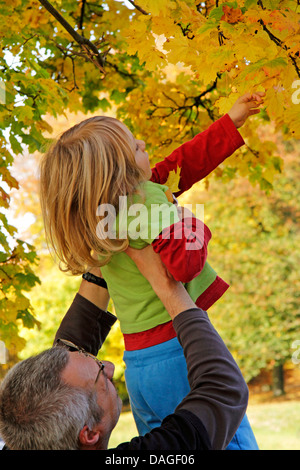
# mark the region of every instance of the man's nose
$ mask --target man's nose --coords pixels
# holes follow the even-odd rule
[[[107,376],[110,380],[112,379],[114,374],[115,366],[112,362],[108,361],[102,361],[102,362],[104,365],[104,369]]]

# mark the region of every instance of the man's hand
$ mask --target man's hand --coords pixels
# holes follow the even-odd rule
[[[141,250],[139,250],[128,247],[126,251],[127,255],[134,261],[142,275],[148,280],[157,296],[160,298],[171,318],[173,319],[180,313],[191,308],[195,308],[196,306],[185,289],[181,282],[175,281],[162,262],[160,256],[155,253],[151,245]]]
[[[192,211],[191,211],[186,207],[185,207],[178,205],[177,208],[177,213],[180,220],[183,220],[185,218],[190,218],[188,217],[195,218],[195,216]]]
[[[241,127],[245,122],[249,116],[260,113],[260,109],[256,109],[263,103],[263,98],[266,94],[263,92],[257,92],[252,94],[248,93],[238,98],[234,105],[232,107],[228,114],[237,128]]]
[[[159,255],[155,253],[151,245],[150,245],[145,248],[141,250],[135,249],[128,247],[126,250],[126,252],[135,263],[141,273],[148,281],[152,286],[155,291],[160,289],[162,285],[172,280],[176,282],[163,264]]]

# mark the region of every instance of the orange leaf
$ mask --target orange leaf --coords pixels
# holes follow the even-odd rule
[[[230,24],[234,24],[237,23],[242,20],[243,16],[242,12],[240,8],[235,9],[235,8],[224,5],[223,8],[224,15],[222,16],[221,20],[225,21]]]

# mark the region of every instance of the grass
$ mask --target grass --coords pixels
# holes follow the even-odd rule
[[[249,404],[247,414],[259,446],[261,450],[300,450],[300,401],[279,401],[281,402],[259,403]],[[131,412],[127,411],[122,413],[118,424],[113,432],[108,446],[112,448],[123,442],[130,440],[132,437],[137,436],[137,432]]]
[[[264,403],[254,404],[249,406],[247,414],[259,446],[261,450],[300,450],[300,401],[281,401],[279,402]]]
[[[113,431],[109,443],[109,448],[112,448],[123,442],[126,442],[138,435],[134,420],[131,411],[126,411],[121,414],[119,421],[117,425]]]

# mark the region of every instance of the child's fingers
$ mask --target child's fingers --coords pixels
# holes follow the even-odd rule
[[[264,102],[250,101],[246,103],[248,109],[250,110],[254,108],[256,108],[262,104]]]
[[[246,103],[252,99],[252,94],[248,92],[243,95],[239,97],[237,101],[243,103],[243,102]]]
[[[248,92],[246,93],[240,97],[238,101],[243,102],[249,104],[249,102],[256,101],[257,101],[261,102],[266,94],[265,92],[256,92],[252,93]]]
[[[256,92],[252,94],[252,100],[261,102],[263,101],[263,97],[267,94],[263,92]]]
[[[249,111],[249,116],[256,114],[259,114],[260,113],[260,109],[253,109]]]

